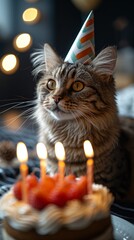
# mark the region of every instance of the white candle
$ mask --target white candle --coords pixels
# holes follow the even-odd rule
[[[65,152],[63,144],[61,142],[57,142],[55,145],[55,153],[58,160],[58,169],[60,177],[60,182],[63,182],[65,173],[65,161],[64,163],[65,159]]]
[[[84,151],[87,158],[88,158],[87,163],[87,174],[88,190],[88,194],[91,194],[92,192],[93,177],[93,173],[94,161],[93,162],[94,152],[92,146],[89,140],[85,140],[87,141],[84,141]]]
[[[45,181],[43,180],[45,180],[46,172],[46,164],[47,154],[47,150],[44,144],[42,143],[38,143],[36,147],[37,154],[40,160],[40,176],[41,180]]]
[[[27,202],[28,195],[26,185],[26,177],[28,173],[28,168],[27,164],[28,158],[28,154],[26,146],[23,142],[19,142],[17,145],[17,157],[20,163],[20,172],[22,179],[22,200],[25,202]]]

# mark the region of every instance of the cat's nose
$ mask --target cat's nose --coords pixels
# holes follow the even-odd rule
[[[54,95],[53,98],[56,104],[60,103],[59,102],[62,98],[60,95]]]

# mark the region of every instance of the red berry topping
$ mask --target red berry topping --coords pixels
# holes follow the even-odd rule
[[[36,187],[38,188],[35,188],[32,190],[31,191],[29,194],[29,203],[32,207],[37,209],[40,210],[44,208],[48,203],[47,197],[45,196],[44,191],[43,192],[40,188]]]
[[[55,174],[53,177],[46,175],[44,180],[40,179],[39,182],[37,178],[34,174],[30,174],[32,175],[28,175],[26,179],[26,183],[25,187],[27,188],[28,197],[28,201],[31,206],[36,209],[40,210],[47,206],[49,203],[54,204],[60,207],[63,207],[66,203],[67,201],[75,199],[82,200],[84,195],[87,194],[87,177],[85,176],[80,177],[77,181],[75,177],[73,174],[66,176],[62,182],[60,181],[59,174]],[[15,196],[18,200],[22,200],[22,181],[18,181],[13,187],[13,191]]]
[[[75,175],[71,174],[66,176],[65,176],[64,180],[67,182],[74,182],[76,179]]]
[[[22,200],[22,183],[23,182],[19,181],[15,183],[13,187],[13,191],[14,195],[18,200]]]
[[[86,195],[87,193],[87,177],[85,176],[81,176],[77,183],[79,190],[80,191],[82,196]]]
[[[48,194],[54,189],[55,185],[55,180],[51,177],[47,175],[46,176],[44,181],[40,180],[39,184],[39,188],[44,189],[44,191]]]
[[[81,199],[81,193],[80,193],[78,188],[75,184],[74,186],[72,185],[67,193],[67,199],[70,200],[77,199]]]
[[[60,187],[60,188],[58,187],[54,189],[51,193],[49,197],[49,202],[52,204],[54,204],[60,207],[63,207],[67,201],[67,198],[66,191],[64,191],[64,188]]]
[[[37,186],[38,182],[38,178],[33,174],[29,175],[28,175],[26,179],[27,189],[29,190]]]
[[[67,192],[67,196],[68,200],[70,200],[77,199],[82,200],[83,196],[87,193],[87,178],[83,176],[81,177],[79,177],[81,178],[74,183],[76,184],[71,184],[69,190]]]

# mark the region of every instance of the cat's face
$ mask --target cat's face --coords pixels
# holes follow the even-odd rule
[[[48,113],[53,118],[57,120],[65,120],[82,117],[87,111],[91,113],[99,111],[93,107],[98,100],[97,90],[95,88],[95,84],[93,80],[92,76],[89,71],[87,71],[86,67],[81,65],[70,64],[64,63],[59,67],[55,68],[49,75],[46,74],[45,78],[40,82],[38,87],[40,99],[42,106]]]
[[[106,65],[103,55],[91,63],[87,64],[76,64],[64,63],[51,49],[52,53],[48,55],[47,50],[45,53],[45,64],[46,62],[45,69],[46,67],[45,74],[39,82],[37,90],[38,96],[39,101],[43,109],[50,118],[60,121],[67,120],[90,117],[101,114],[105,111],[111,101],[114,101],[114,91],[113,93],[114,85],[111,79],[111,72],[114,64],[112,62],[112,55],[110,60],[110,64],[107,64],[105,71],[103,65],[104,64]],[[52,56],[50,61],[49,57],[54,54],[54,56]],[[96,71],[95,69],[96,65],[98,67]],[[103,64],[102,63],[103,58]]]

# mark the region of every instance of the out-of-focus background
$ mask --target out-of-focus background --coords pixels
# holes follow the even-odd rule
[[[134,18],[132,0],[123,1],[121,0],[39,0],[0,0],[0,124],[13,129],[19,128],[29,122],[32,104],[31,100],[35,99],[35,90],[37,81],[32,74],[32,66],[30,56],[34,51],[43,47],[44,43],[49,43],[54,47],[61,57],[65,57],[70,48],[90,10],[94,9],[95,25],[95,48],[96,54],[105,47],[111,45],[117,45],[118,55],[117,65],[115,71],[115,76],[117,91],[117,101],[119,109],[119,114],[134,117]],[[19,113],[21,117],[17,117]]]

